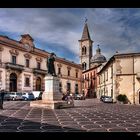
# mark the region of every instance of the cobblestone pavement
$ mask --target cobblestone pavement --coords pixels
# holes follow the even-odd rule
[[[138,105],[126,105],[112,104],[102,103],[96,99],[88,99],[84,100],[76,100],[75,103],[75,107],[73,108],[63,109],[59,109],[53,110],[37,108],[33,108],[29,106],[29,101],[5,101],[4,104],[4,110],[0,110],[0,132],[140,132],[140,106]]]

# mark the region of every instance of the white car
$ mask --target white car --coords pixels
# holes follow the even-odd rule
[[[34,99],[38,100],[36,99],[38,99],[41,92],[42,91],[32,91],[33,95],[34,95]]]
[[[23,100],[22,95],[22,93],[20,92],[13,92],[9,93],[10,95],[10,99],[14,101],[15,100]]]

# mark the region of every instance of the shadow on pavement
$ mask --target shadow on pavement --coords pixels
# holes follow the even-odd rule
[[[49,122],[51,121],[45,122],[41,121],[41,116],[39,116],[39,114],[32,114],[32,117],[27,117],[27,113],[30,111],[26,109],[22,109],[19,114],[17,113],[15,117],[14,115],[9,117],[9,112],[12,111],[14,112],[15,111],[17,107],[16,108],[12,107],[13,108],[3,109],[5,110],[0,110],[0,132],[87,132],[85,131],[77,128],[73,128],[66,126],[61,126],[59,123],[55,124],[56,122],[55,120],[53,125],[53,121]],[[45,120],[47,118],[46,116]]]

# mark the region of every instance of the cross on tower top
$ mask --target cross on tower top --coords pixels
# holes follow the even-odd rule
[[[86,24],[88,20],[85,16],[85,22]]]

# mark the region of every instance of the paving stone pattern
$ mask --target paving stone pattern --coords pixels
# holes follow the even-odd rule
[[[0,132],[140,132],[140,106],[138,105],[129,105],[115,104],[111,104],[103,103],[96,99],[87,99],[85,100],[76,100],[75,103],[75,107],[73,108],[61,109],[57,109],[53,110],[40,108],[33,108],[29,106],[29,101],[5,101],[4,104],[4,110],[0,110]]]

